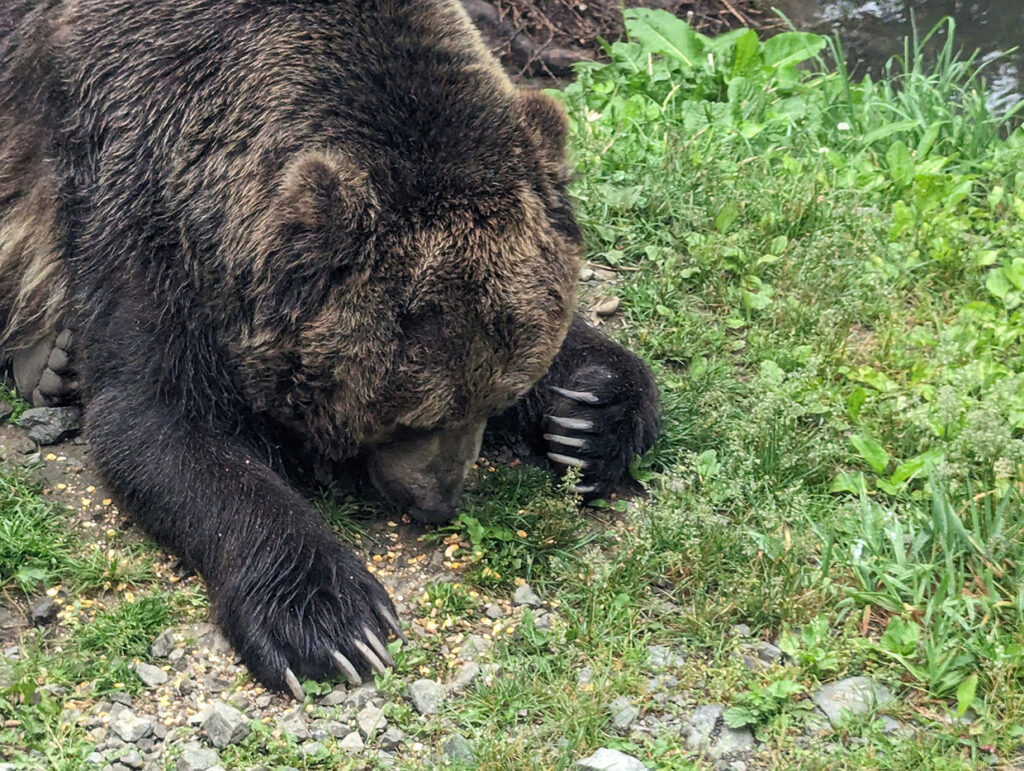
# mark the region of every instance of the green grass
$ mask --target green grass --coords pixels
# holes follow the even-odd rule
[[[711,766],[687,750],[676,722],[648,733],[618,733],[609,724],[608,703],[623,695],[650,716],[679,721],[700,704],[724,704],[731,723],[750,726],[761,743],[756,767],[792,768],[963,769],[1020,763],[1024,733],[1024,227],[1024,132],[986,106],[983,73],[973,58],[957,56],[952,26],[911,41],[878,82],[851,80],[838,47],[822,37],[790,32],[765,40],[743,29],[709,40],[665,13],[627,10],[628,41],[608,46],[609,62],[583,65],[564,95],[578,175],[573,190],[592,261],[620,271],[624,323],[613,334],[650,360],[663,390],[664,436],[636,470],[649,492],[630,504],[581,514],[571,493],[534,468],[482,467],[456,521],[428,536],[460,581],[428,581],[414,603],[419,620],[442,630],[397,653],[398,669],[377,680],[388,697],[388,718],[410,736],[397,767],[433,765],[452,730],[469,739],[477,768],[565,768],[600,746],[615,746],[665,770]],[[139,599],[107,608],[93,631],[75,630],[67,643],[84,663],[59,662],[41,640],[29,635],[17,685],[2,695],[38,748],[65,728],[25,691],[45,672],[103,690],[160,626],[173,602],[154,585],[145,555],[122,544],[88,561],[31,490],[14,478],[3,501],[0,577],[9,588],[61,580],[87,587],[137,583]],[[452,635],[479,632],[485,602],[506,600],[523,579],[549,604],[545,610],[515,610],[495,624],[488,674],[435,718],[419,719],[404,701],[406,684],[419,676],[444,679],[454,671]],[[809,697],[821,684],[863,674],[888,685],[898,700],[887,712],[910,731],[886,734],[883,715],[864,715],[819,738]],[[295,746],[262,729],[221,757],[228,763],[330,767],[340,756],[302,758]],[[668,645],[685,658],[668,672],[679,682],[660,692],[648,659],[648,645]],[[357,541],[369,536],[348,518],[367,507],[353,500],[324,499],[332,522]],[[760,640],[776,642],[787,656],[771,668],[748,670],[743,646]],[[88,745],[78,735],[59,762],[71,767]],[[753,640],[736,638],[736,624],[750,625]]]

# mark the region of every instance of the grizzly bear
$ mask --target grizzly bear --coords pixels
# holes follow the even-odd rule
[[[548,455],[557,468],[579,467],[583,497],[604,495],[656,438],[658,393],[646,364],[584,323],[574,311],[581,242],[566,190],[566,117],[551,97],[515,88],[488,52],[456,0],[9,0],[0,9],[0,341],[39,402],[81,399],[92,461],[121,503],[157,541],[195,567],[208,584],[214,615],[256,679],[301,697],[298,677],[322,678],[340,670],[353,682],[390,662],[383,640],[399,626],[387,594],[298,491],[297,482],[362,467],[385,498],[423,523],[450,519],[488,420],[498,419]]]

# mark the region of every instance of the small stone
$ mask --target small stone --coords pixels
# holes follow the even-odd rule
[[[590,756],[579,761],[572,767],[577,771],[647,771],[648,767],[638,759],[614,749],[606,748],[601,748]]]
[[[486,655],[490,650],[492,645],[491,641],[479,635],[470,635],[466,640],[462,647],[461,654],[464,659],[470,660],[474,660]]]
[[[343,685],[337,686],[329,693],[320,700],[320,706],[337,706],[343,704],[348,695],[348,691]]]
[[[834,728],[841,725],[847,712],[851,715],[865,714],[877,708],[883,708],[893,701],[892,693],[885,687],[864,676],[857,676],[844,679],[824,686],[810,696],[815,703],[825,714]]]
[[[493,603],[490,603],[485,606],[485,615],[492,620],[497,620],[503,618],[505,614],[501,607]]]
[[[150,647],[150,651],[153,656],[157,658],[167,658],[175,648],[175,643],[172,629],[166,629],[159,634],[154,640]]]
[[[395,749],[406,737],[405,733],[395,726],[389,724],[386,729],[380,737],[379,741],[382,747],[389,750]]]
[[[630,725],[639,717],[639,709],[632,705],[627,697],[622,696],[615,699],[607,706],[610,713],[612,726],[617,730],[623,732],[629,729]]]
[[[686,661],[684,656],[677,653],[667,646],[659,645],[651,645],[647,648],[650,659],[650,665],[653,670],[662,670],[670,668],[677,668],[683,666]]]
[[[592,307],[593,312],[597,315],[603,317],[613,316],[618,310],[622,300],[617,296],[612,295],[606,297],[600,298]]]
[[[440,709],[445,699],[446,693],[444,687],[432,680],[426,679],[421,679],[409,685],[409,695],[414,707],[420,714],[428,715],[436,714]]]
[[[136,769],[142,768],[145,762],[143,757],[137,749],[133,749],[126,753],[121,755],[118,759],[119,763],[129,768]]]
[[[53,598],[49,597],[43,597],[31,603],[28,613],[28,620],[32,626],[44,626],[49,624],[55,620],[59,609]]]
[[[532,607],[538,607],[542,605],[542,601],[529,584],[524,584],[517,587],[513,595],[513,601],[516,605]]]
[[[129,709],[123,709],[111,723],[111,730],[124,742],[133,743],[151,733],[154,725],[152,719],[146,716],[138,716]]]
[[[86,759],[86,763],[90,765],[100,765],[104,764],[106,760],[102,754],[94,751],[88,755]]]
[[[775,664],[783,657],[783,651],[779,647],[766,641],[761,641],[754,646],[759,659],[769,664]]]
[[[371,740],[375,736],[378,731],[382,731],[388,723],[381,709],[371,704],[369,704],[357,713],[356,720],[360,732],[367,740]]]
[[[595,273],[593,269],[589,267],[585,266],[579,271],[579,281],[584,282],[589,281],[594,278]]]
[[[128,707],[132,707],[132,697],[128,693],[117,691],[119,692],[113,692],[108,696],[112,702]]]
[[[155,687],[165,684],[168,680],[168,674],[156,666],[143,662],[138,662],[135,667],[135,671],[141,681],[148,687]]]
[[[250,731],[249,719],[245,714],[226,703],[218,701],[211,705],[207,714],[201,725],[211,743],[218,749],[222,749],[245,738]]]
[[[753,751],[755,747],[753,734],[749,728],[745,727],[737,729],[727,726],[723,726],[720,734],[711,748],[710,755],[717,760],[736,755],[748,754]]]
[[[0,422],[6,421],[13,413],[13,408],[11,404],[5,400],[0,400]]]
[[[27,430],[29,438],[41,445],[51,445],[59,442],[78,432],[80,425],[78,408],[72,407],[39,407],[26,410],[22,415],[19,421],[20,426]]]
[[[751,636],[751,628],[746,624],[737,624],[730,629],[732,636],[737,637],[746,638]]]
[[[318,754],[327,752],[326,748],[321,742],[315,741],[310,741],[302,745],[300,749],[300,753],[308,757],[314,757]]]
[[[362,709],[368,702],[378,694],[377,688],[373,684],[369,684],[358,687],[347,694],[343,703],[346,707],[356,710]]]
[[[723,704],[698,706],[689,717],[682,726],[682,733],[685,738],[686,746],[690,751],[700,753],[704,752],[711,746],[711,738],[724,710]]]
[[[460,692],[469,687],[481,672],[480,666],[474,662],[470,661],[463,665],[453,679],[451,683],[451,689],[456,692]]]
[[[310,738],[310,730],[301,707],[297,707],[289,712],[277,721],[277,726],[283,733],[292,737],[301,742]]]
[[[603,268],[596,268],[594,271],[594,277],[599,281],[615,281],[618,277],[617,272]]]
[[[582,688],[591,685],[593,680],[593,670],[588,666],[582,666],[577,673],[577,680],[578,686]]]
[[[178,759],[175,767],[176,771],[206,771],[218,765],[220,760],[216,750],[204,748],[196,742],[190,742],[184,746],[182,754]]]
[[[475,754],[469,741],[462,734],[455,733],[448,737],[444,742],[442,746],[442,750],[445,755],[453,761],[457,763],[468,764],[473,763],[475,759]]]
[[[357,731],[349,733],[337,746],[342,750],[348,752],[358,752],[363,750],[365,746],[363,739]]]

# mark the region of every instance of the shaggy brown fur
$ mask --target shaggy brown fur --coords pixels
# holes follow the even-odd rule
[[[54,331],[58,321],[76,328],[92,459],[129,511],[158,539],[200,569],[209,585],[217,617],[256,676],[274,687],[294,686],[296,672],[309,677],[385,662],[379,640],[394,623],[391,605],[381,588],[284,479],[316,467],[362,457],[383,493],[427,522],[449,517],[487,419],[514,405],[523,433],[538,435],[545,415],[573,412],[557,393],[584,400],[587,413],[570,424],[598,434],[577,460],[599,485],[612,484],[656,435],[656,391],[642,362],[572,320],[579,239],[565,193],[565,117],[553,99],[514,88],[482,45],[460,4],[451,0],[334,2],[301,0],[12,0],[0,8],[0,303],[8,351]],[[532,388],[541,379],[563,391]]]

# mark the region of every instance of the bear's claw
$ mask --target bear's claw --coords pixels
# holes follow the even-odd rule
[[[346,657],[336,650],[332,650],[329,654],[339,670],[344,674],[350,685],[355,686],[361,685],[362,680],[359,676],[357,671],[350,661]]]
[[[288,688],[296,700],[301,702],[305,700],[305,693],[300,683],[294,673],[290,668],[286,668],[284,676],[285,682]]]
[[[565,397],[581,403],[590,404],[598,404],[600,401],[599,397],[592,393],[567,389],[555,386],[551,386],[551,390]]]
[[[386,667],[370,647],[362,641],[357,639],[352,642],[353,646],[360,652],[366,661],[377,674],[384,675],[386,671]]]

